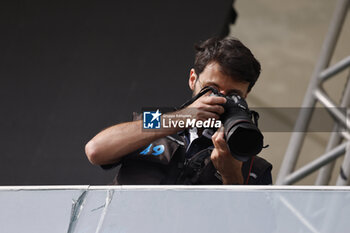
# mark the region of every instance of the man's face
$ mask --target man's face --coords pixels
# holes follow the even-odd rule
[[[201,89],[206,86],[212,86],[220,91],[219,92],[225,95],[237,94],[244,98],[247,96],[249,83],[247,82],[243,82],[237,81],[233,78],[224,74],[221,70],[221,68],[219,64],[215,62],[212,62],[207,65],[203,71],[199,76],[195,73],[194,69],[191,69],[189,83],[189,85],[194,95],[198,94]]]

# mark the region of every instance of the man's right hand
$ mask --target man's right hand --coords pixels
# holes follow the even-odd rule
[[[204,121],[210,118],[215,118],[217,121],[220,117],[220,115],[224,113],[224,108],[222,104],[226,103],[226,99],[223,97],[216,96],[212,96],[207,93],[208,94],[204,95],[198,99],[190,105],[185,108],[178,111],[177,113],[184,115],[191,115],[192,119],[200,120]]]

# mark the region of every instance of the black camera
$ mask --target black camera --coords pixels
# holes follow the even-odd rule
[[[219,91],[212,87],[205,87],[212,91],[212,95],[224,97],[227,99],[226,103],[222,105],[226,111],[219,117],[224,127],[224,134],[228,145],[232,155],[237,159],[241,161],[247,161],[251,157],[260,153],[263,147],[263,136],[257,125],[258,118],[259,116],[257,112],[249,110],[248,106],[245,100],[240,96],[235,94],[228,96],[223,95]]]
[[[233,157],[243,162],[249,160],[249,158],[260,153],[263,147],[263,136],[261,132],[258,128],[258,121],[259,115],[256,111],[249,110],[247,103],[243,98],[235,94],[228,96],[221,94],[218,90],[211,86],[206,86],[195,96],[183,104],[179,109],[181,109],[189,105],[209,91],[214,95],[226,98],[226,103],[222,105],[226,111],[219,117],[224,127],[224,133],[228,146]]]

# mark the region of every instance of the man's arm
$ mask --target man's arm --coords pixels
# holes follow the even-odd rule
[[[142,131],[142,121],[140,120],[138,121],[128,122],[115,125],[108,128],[102,131],[98,134],[86,144],[85,148],[85,152],[89,160],[93,164],[100,165],[116,163],[124,156],[150,143],[155,140],[160,138],[171,134],[176,132],[176,130],[168,131],[161,130],[157,131],[152,131],[148,132]]]
[[[102,165],[115,163],[119,161],[126,155],[140,148],[149,144],[155,140],[177,132],[182,129],[175,128],[164,130],[142,131],[142,121],[135,121],[115,125],[104,130],[98,134],[86,144],[85,149],[86,154],[90,162],[97,165]],[[220,105],[226,102],[225,98],[221,97],[204,95],[189,106],[176,112],[179,115],[189,115],[198,120],[205,120],[209,118],[219,119],[219,115],[223,113],[225,109]]]

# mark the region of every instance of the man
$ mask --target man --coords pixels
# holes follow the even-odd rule
[[[145,131],[141,120],[134,121],[118,124],[104,130],[95,136],[85,147],[86,155],[91,163],[107,168],[122,164],[115,182],[117,184],[271,184],[271,164],[259,157],[254,155],[246,162],[241,162],[232,156],[225,140],[222,127],[212,135],[203,134],[203,129],[184,129],[176,127],[166,130],[154,130],[150,132]],[[236,94],[245,99],[260,75],[260,64],[254,57],[250,50],[235,38],[226,38],[222,39],[212,38],[196,46],[197,50],[194,67],[190,72],[189,79],[189,86],[194,96],[198,94],[202,88],[212,86],[225,96]],[[227,100],[223,97],[215,96],[207,93],[188,106],[173,113],[175,115],[190,115],[193,119],[204,121],[210,118],[219,119],[226,109],[222,106]],[[194,171],[188,168],[187,164],[200,155],[209,153],[203,167]]]

